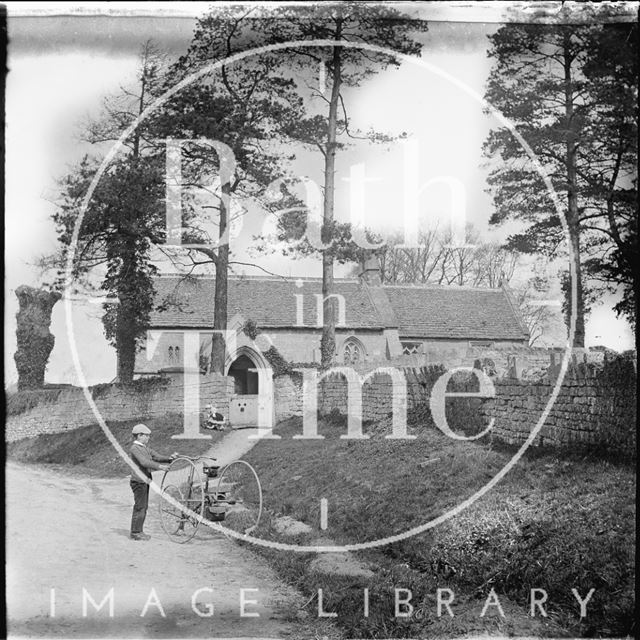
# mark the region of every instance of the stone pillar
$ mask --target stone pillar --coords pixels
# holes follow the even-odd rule
[[[16,289],[16,295],[19,301],[19,310],[16,316],[17,322],[17,348],[14,358],[18,374],[18,390],[43,388],[45,371],[49,357],[55,342],[55,338],[50,332],[51,317],[53,306],[62,297],[59,293],[34,288],[24,285]]]

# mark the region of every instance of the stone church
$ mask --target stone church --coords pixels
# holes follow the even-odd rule
[[[362,266],[359,279],[335,279],[335,295],[337,314],[336,339],[336,365],[390,365],[408,355],[428,354],[429,347],[462,346],[496,348],[527,346],[528,333],[507,286],[496,289],[426,285],[382,285],[377,262],[371,259]],[[298,363],[319,362],[322,327],[322,309],[321,280],[317,278],[286,279],[271,277],[238,276],[228,278],[228,329],[237,331],[238,345],[234,359],[229,359],[225,373],[236,378],[238,393],[254,393],[256,380],[249,370],[265,364],[261,354],[241,330],[246,321],[252,321],[263,334],[262,345],[272,344],[287,361]],[[164,276],[156,280],[156,302],[162,310],[152,312],[147,348],[138,354],[136,369],[138,375],[182,373],[185,367],[202,368],[209,351],[213,322],[214,278],[201,276],[190,277]],[[198,331],[198,342],[185,347],[185,333]],[[185,348],[192,350],[185,359]]]

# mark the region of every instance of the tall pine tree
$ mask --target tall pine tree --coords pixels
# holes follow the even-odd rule
[[[510,237],[507,247],[525,252],[542,253],[550,257],[573,254],[577,296],[574,345],[584,346],[585,309],[588,302],[586,283],[596,292],[598,283],[593,278],[611,279],[622,270],[630,279],[626,247],[635,235],[630,222],[635,199],[634,174],[637,140],[635,100],[637,93],[637,74],[633,71],[634,47],[637,54],[637,35],[624,45],[611,39],[611,27],[601,25],[543,24],[508,24],[492,35],[489,56],[494,59],[485,98],[513,122],[547,172],[562,202],[568,230],[569,248],[565,244],[562,224],[540,175],[524,149],[506,127],[493,130],[485,144],[484,153],[494,160],[489,180],[495,208],[491,223],[499,224],[509,219],[521,220],[528,225],[525,230]],[[566,278],[567,309],[573,283]],[[633,30],[631,25],[626,26],[627,37]]]
[[[324,75],[327,91],[314,91],[303,95],[307,116],[294,122],[288,131],[293,140],[321,153],[323,166],[322,224],[321,239],[326,248],[321,250],[322,265],[323,327],[321,342],[321,357],[323,366],[329,366],[334,361],[336,314],[334,294],[334,262],[363,255],[353,241],[350,225],[335,222],[335,179],[337,154],[351,140],[359,138],[370,143],[391,140],[385,134],[370,132],[364,135],[355,132],[349,116],[346,91],[358,88],[370,77],[390,66],[399,66],[400,60],[392,54],[383,54],[364,48],[340,46],[340,42],[378,46],[404,55],[420,55],[422,44],[415,36],[427,30],[427,22],[410,17],[392,6],[353,2],[343,2],[334,4],[288,7],[284,5],[272,11],[262,25],[266,42],[292,42],[323,39],[334,43],[323,47],[294,47],[281,52],[284,68],[306,79],[313,78],[316,83]],[[283,219],[283,237],[294,237],[306,223],[300,221],[300,215]]]

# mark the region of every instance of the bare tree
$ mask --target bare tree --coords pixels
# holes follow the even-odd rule
[[[461,247],[455,246],[451,232],[442,232],[436,227],[420,233],[420,248],[407,248],[400,246],[403,240],[400,236],[392,238],[385,246],[378,251],[382,281],[387,284],[398,283],[421,283],[498,288],[512,279],[518,263],[518,256],[517,252],[507,250],[496,243],[481,242],[478,233],[471,230],[468,236],[469,244]]]

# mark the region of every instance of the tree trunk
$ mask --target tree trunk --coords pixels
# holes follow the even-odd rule
[[[122,384],[130,384],[134,378],[137,335],[136,318],[136,300],[132,300],[124,287],[118,294],[119,303],[116,316],[117,381]],[[142,76],[140,80],[140,95],[138,101],[138,117],[144,110],[148,57],[145,49],[142,65],[143,64]],[[127,248],[128,265],[123,254],[123,271],[126,271],[135,264],[135,243],[128,241]],[[136,126],[133,136],[133,157],[136,163],[140,156],[140,128]]]
[[[565,114],[567,131],[566,146],[566,159],[568,202],[567,223],[569,231],[569,238],[576,282],[576,311],[574,339],[573,343],[575,347],[584,347],[585,341],[585,316],[580,249],[580,233],[578,199],[578,190],[576,164],[576,137],[574,117],[573,92],[573,84],[571,66],[574,59],[571,52],[570,33],[565,28],[563,40],[564,80],[565,104]],[[570,302],[567,309],[571,309]],[[569,288],[569,297],[572,292]]]
[[[227,328],[228,269],[229,255],[229,242],[222,242],[228,225],[228,216],[227,203],[231,193],[231,186],[226,182],[221,188],[223,197],[221,198],[219,236],[221,241],[217,254],[214,302],[214,330],[223,331]],[[226,351],[224,336],[220,333],[214,333],[212,340],[210,372],[224,374]]]
[[[117,361],[117,378],[119,383],[124,384],[129,384],[133,381],[135,365],[136,343],[135,314],[135,301],[120,298],[117,313],[116,342],[116,348],[118,356]]]
[[[329,110],[327,141],[325,159],[324,176],[323,229],[326,242],[326,235],[333,228],[334,212],[336,140],[337,132],[337,114],[341,84],[341,47],[333,47],[332,62],[332,87]],[[321,365],[328,368],[334,362],[335,354],[335,299],[330,297],[334,291],[333,266],[333,256],[330,248],[323,251],[322,262],[323,328],[321,342]],[[341,38],[341,22],[339,19],[335,36],[336,41]]]
[[[44,377],[47,363],[55,342],[55,338],[50,332],[51,317],[53,306],[61,297],[59,293],[45,291],[22,285],[16,289],[15,293],[19,301],[19,310],[16,316],[17,322],[17,348],[14,358],[18,374],[18,390],[42,388],[44,384]]]

